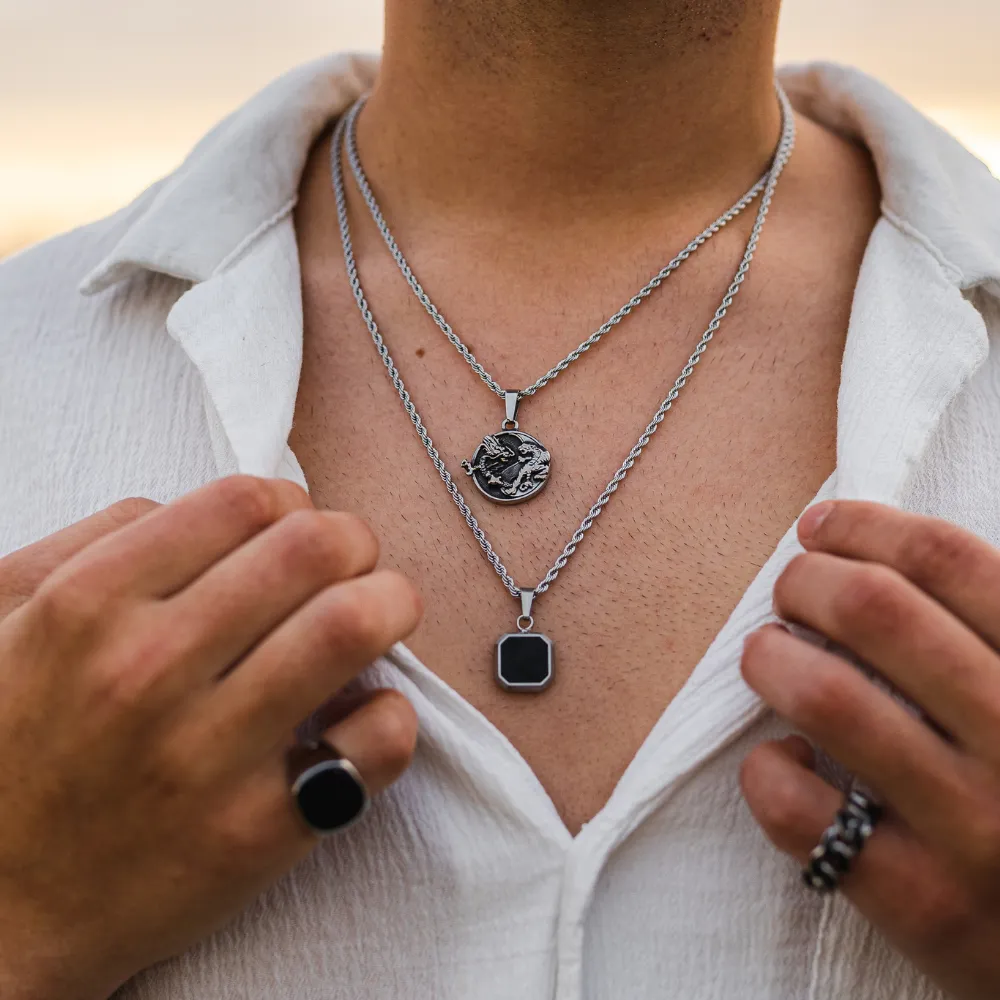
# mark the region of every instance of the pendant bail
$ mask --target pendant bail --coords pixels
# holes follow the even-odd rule
[[[527,588],[520,588],[520,597],[523,617],[527,618],[531,616],[531,612],[533,601],[535,597],[535,590]]]
[[[522,633],[526,632],[530,632],[534,625],[533,618],[531,614],[533,601],[536,595],[534,589],[528,588],[520,588],[521,614],[517,620],[517,627]]]
[[[502,425],[504,430],[518,430],[518,424],[516,417],[519,401],[519,393],[516,391],[505,391],[505,406],[506,418]]]

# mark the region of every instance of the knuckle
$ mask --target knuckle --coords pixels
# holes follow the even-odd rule
[[[976,548],[969,536],[957,526],[941,521],[923,522],[909,534],[900,550],[900,563],[903,574],[918,582],[952,576],[961,567],[969,566],[976,555]]]
[[[299,510],[285,516],[282,520],[277,537],[282,563],[285,569],[292,571],[309,571],[311,576],[330,569],[332,563],[337,562],[341,546],[331,531],[328,522],[321,512],[310,510]]]
[[[133,675],[129,669],[118,662],[109,658],[104,658],[90,666],[87,675],[87,710],[96,713],[96,717],[104,718],[130,712],[136,705],[140,698]]]
[[[740,780],[744,795],[752,805],[755,817],[767,835],[781,848],[788,846],[803,828],[803,811],[800,797],[793,781],[784,776],[776,776],[771,768],[766,767],[764,756],[768,751],[766,747],[759,747],[744,760],[740,773]]]
[[[335,515],[311,509],[302,509],[290,513],[282,519],[278,536],[278,544],[281,548],[280,561],[285,572],[307,572],[311,578],[333,580],[363,568],[373,566],[377,558],[378,546],[373,530],[363,521],[351,515]]]
[[[802,831],[803,823],[801,800],[794,785],[789,781],[780,779],[772,782],[767,796],[761,800],[758,809],[761,824],[767,833],[780,844],[787,844],[794,836]]]
[[[853,678],[851,667],[846,664],[833,666],[816,664],[807,683],[800,685],[793,696],[792,715],[799,725],[807,731],[814,731],[840,728],[843,724],[856,726],[856,715],[853,711],[853,700],[850,682]]]
[[[148,764],[145,777],[151,791],[161,803],[177,803],[189,797],[193,785],[191,778],[195,771],[189,750],[185,749],[176,741],[165,741],[151,757]]]
[[[239,475],[225,478],[212,485],[212,491],[223,515],[228,518],[236,518],[239,522],[251,528],[260,529],[271,523],[274,516],[274,500],[272,491],[265,480],[251,476]]]
[[[76,574],[72,576],[44,581],[30,601],[40,619],[45,634],[78,636],[82,633],[95,630],[107,613],[108,600],[102,588]]]
[[[162,675],[157,663],[151,662],[151,651],[148,645],[143,645],[137,650],[130,649],[128,655],[121,655],[113,649],[108,650],[88,664],[86,680],[90,704],[104,716],[109,712],[116,715],[131,713],[147,702],[155,689],[157,679]]]
[[[884,505],[862,501],[836,502],[821,525],[820,532],[824,537],[850,549],[855,549],[871,536],[872,532],[882,530],[885,523],[886,515],[891,513]]]
[[[386,758],[393,763],[404,765],[412,758],[416,745],[418,726],[416,714],[409,702],[402,694],[394,691],[386,691],[379,698],[379,710],[373,719],[374,734]]]
[[[157,691],[169,680],[173,671],[178,665],[197,652],[200,636],[185,629],[177,629],[156,616],[156,608],[150,608],[145,615],[134,617],[128,635],[119,642],[123,652],[120,660],[127,665],[123,672],[128,676],[118,684],[126,684],[130,700],[136,702],[156,695]]]
[[[740,662],[741,673],[745,680],[753,686],[754,678],[758,676],[758,667],[766,666],[768,661],[769,629],[764,628],[755,630],[747,635],[744,641]]]
[[[971,896],[963,890],[958,883],[949,878],[936,877],[925,879],[924,883],[907,896],[906,904],[901,913],[905,938],[921,951],[947,951],[956,943],[966,939],[970,928],[977,922],[976,906]]]
[[[141,497],[129,497],[119,501],[105,509],[105,514],[115,527],[122,527],[135,521],[159,506],[156,502],[150,499]]]
[[[774,587],[774,600],[776,607],[780,610],[787,610],[791,607],[796,593],[800,587],[803,577],[813,572],[819,562],[823,557],[815,553],[807,552],[798,554],[792,558],[779,576]]]
[[[400,616],[408,632],[419,620],[423,613],[423,602],[421,594],[415,585],[403,574],[393,570],[389,570],[382,573],[386,601],[400,607],[404,611]]]
[[[153,608],[133,609],[113,620],[102,619],[103,628],[98,641],[81,663],[78,673],[88,706],[102,718],[129,715],[160,703],[165,685],[171,674],[171,668],[190,641],[185,632],[174,628],[166,629]]]
[[[835,619],[850,628],[868,631],[875,627],[884,632],[898,631],[904,625],[905,615],[900,585],[901,579],[896,572],[881,564],[859,564],[854,566],[844,581],[836,590],[831,603],[831,609]]]
[[[286,479],[281,478],[268,481],[272,489],[278,492],[284,505],[289,509],[311,509],[313,505],[307,490],[298,484]]]
[[[189,719],[165,733],[157,744],[152,766],[154,783],[166,791],[192,801],[209,793],[217,786],[220,773],[219,757],[205,751],[206,747],[223,746],[230,733],[216,719],[209,722],[203,719],[195,721]]]
[[[756,629],[748,634],[744,640],[742,659],[743,664],[756,660],[766,653],[769,642],[769,629],[765,627]]]
[[[419,617],[420,598],[412,584],[400,574],[393,571],[383,571],[348,583],[337,585],[330,589],[322,611],[322,626],[327,644],[348,655],[358,654],[373,655],[388,647],[392,642],[411,631]]]
[[[965,837],[964,852],[969,860],[972,870],[985,880],[995,885],[1000,877],[1000,804],[987,806],[979,802],[970,810],[965,825]]]
[[[344,588],[327,606],[324,623],[327,637],[331,644],[348,652],[366,651],[381,645],[385,631],[385,613],[379,601],[371,595],[356,588]]]
[[[217,871],[225,875],[232,875],[259,868],[266,839],[259,823],[254,823],[238,809],[230,807],[217,810],[212,816],[206,819],[203,833],[205,853]]]
[[[380,547],[378,538],[369,522],[363,518],[355,514],[347,512],[327,512],[324,517],[329,527],[331,521],[335,525],[338,535],[344,538],[350,539],[354,546],[369,555],[372,565],[377,560]]]
[[[0,617],[19,606],[30,597],[36,587],[41,574],[34,571],[20,553],[14,553],[0,559]]]

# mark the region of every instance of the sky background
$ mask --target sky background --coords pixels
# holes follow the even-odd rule
[[[112,211],[177,164],[206,128],[283,70],[327,51],[378,48],[382,25],[382,0],[99,0],[0,0],[0,254]],[[786,0],[779,46],[779,62],[827,58],[858,65],[882,78],[956,134],[1000,175],[1000,0]]]

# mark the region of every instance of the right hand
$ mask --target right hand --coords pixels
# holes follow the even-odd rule
[[[304,491],[287,482],[235,477],[217,482],[166,506],[131,500],[0,560],[0,943],[0,995],[7,1000],[99,1000],[140,969],[189,947],[237,912],[313,848],[316,839],[293,808],[284,759],[295,727],[369,663],[416,627],[421,603],[410,583],[393,572],[374,572],[378,545],[368,526],[350,515],[314,511]],[[416,737],[416,718],[407,701],[391,690],[372,695],[326,734],[358,768],[373,794],[395,780],[409,763]]]

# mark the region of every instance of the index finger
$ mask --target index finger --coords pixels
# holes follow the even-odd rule
[[[304,489],[286,480],[236,475],[214,481],[162,507],[145,519],[101,540],[61,568],[50,582],[59,583],[66,577],[75,577],[78,584],[99,589],[102,593],[130,593],[156,599],[169,596],[190,583],[213,564],[289,512],[313,506]]]
[[[950,611],[995,648],[1000,648],[1000,551],[968,531],[946,521],[901,511],[884,505],[857,501],[826,501],[810,508],[800,519],[798,530],[800,541],[807,550],[820,551],[862,561],[881,563],[895,570]]]
[[[120,501],[84,519],[13,552],[0,560],[0,615],[7,615],[31,597],[45,578],[61,565],[94,542],[136,521],[160,506],[156,501],[139,497],[132,497]]]

